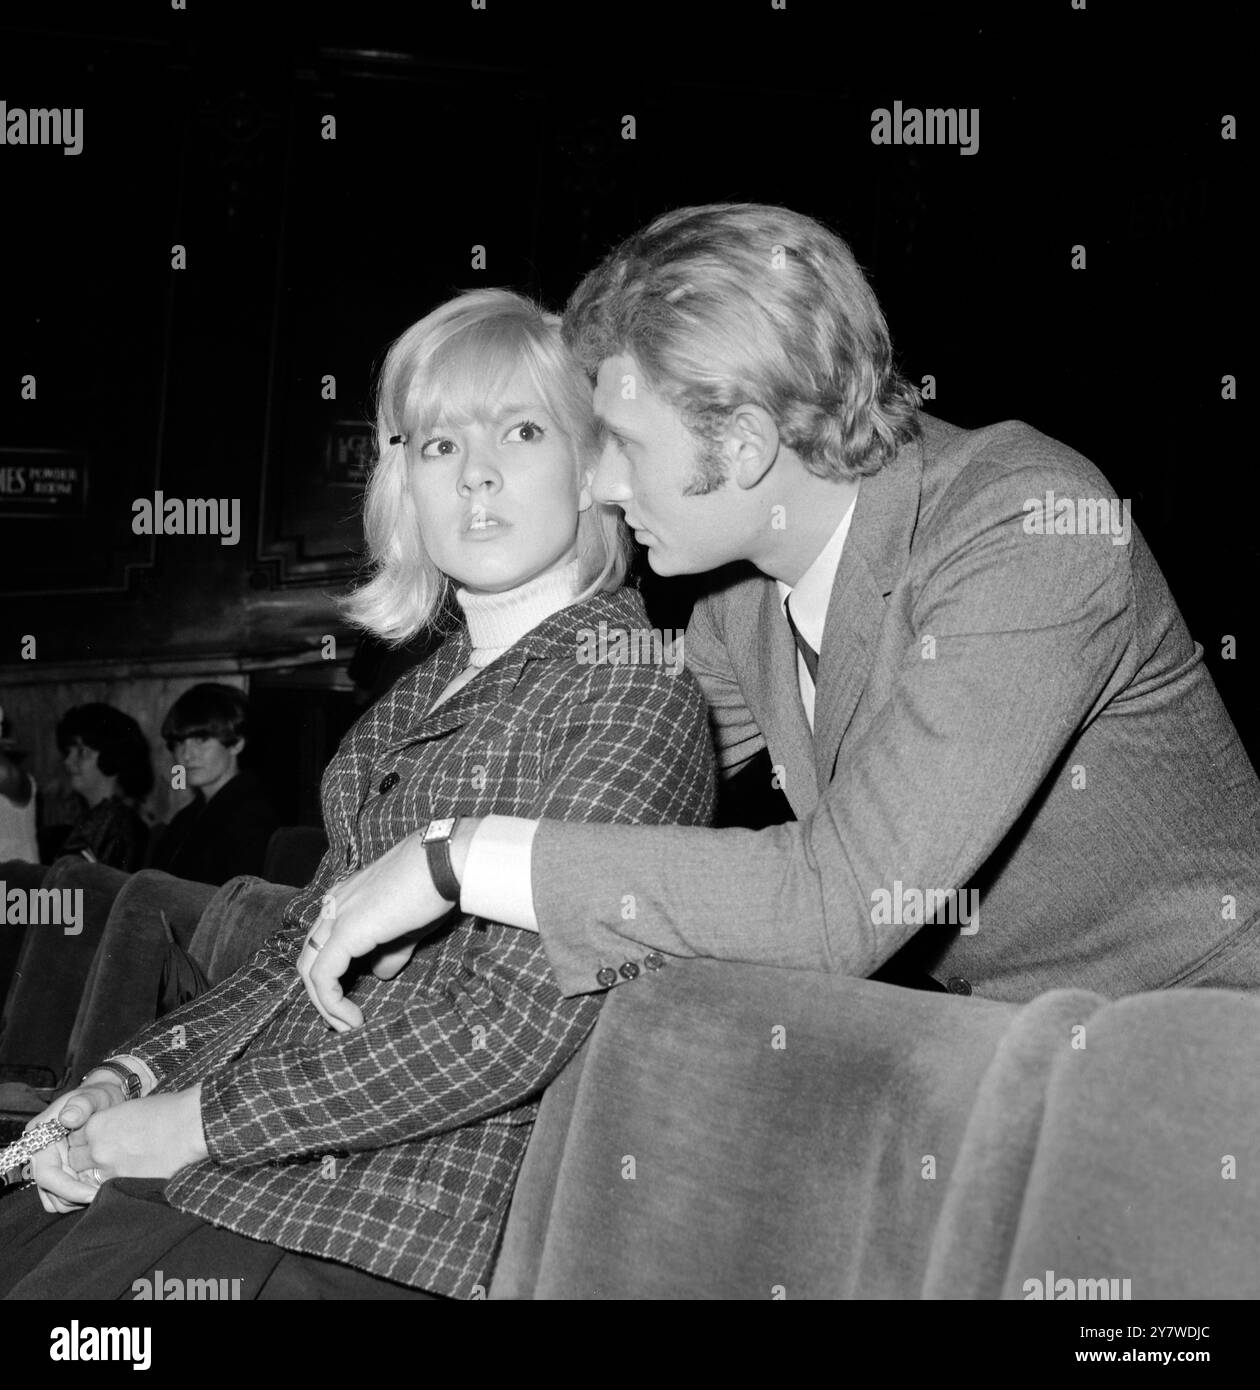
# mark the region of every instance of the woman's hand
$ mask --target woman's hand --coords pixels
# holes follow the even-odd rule
[[[117,1176],[169,1178],[184,1167],[208,1157],[200,1111],[200,1084],[188,1090],[132,1100],[121,1106],[96,1111],[69,1136],[69,1167],[77,1174],[89,1173],[102,1182]]]
[[[31,1171],[41,1203],[46,1211],[65,1214],[89,1204],[94,1200],[100,1185],[95,1174],[82,1177],[83,1168],[72,1166],[69,1151],[70,1142],[75,1133],[80,1134],[91,1118],[126,1102],[125,1092],[117,1082],[103,1080],[80,1088],[59,1098],[27,1124],[26,1129],[56,1118],[74,1133],[35,1154],[31,1160]]]
[[[446,916],[454,907],[434,889],[420,833],[411,834],[365,868],[340,883],[325,896],[324,909],[299,957],[298,968],[313,1005],[333,1028],[341,1033],[362,1025],[363,1015],[355,1003],[345,997],[340,984],[352,961]],[[373,968],[379,978],[391,978],[403,968],[416,943],[408,943],[384,954]]]

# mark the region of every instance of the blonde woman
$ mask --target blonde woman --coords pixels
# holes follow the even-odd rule
[[[242,1297],[472,1297],[485,1288],[540,1094],[594,1026],[601,996],[562,998],[536,937],[451,907],[447,921],[411,953],[396,951],[346,988],[362,1026],[333,1032],[309,1002],[294,966],[333,886],[385,856],[421,852],[438,866],[451,826],[430,824],[433,815],[532,815],[600,821],[705,823],[712,814],[715,775],[703,701],[689,676],[665,665],[586,664],[584,632],[646,627],[639,594],[623,585],[627,553],[619,514],[592,502],[588,483],[598,450],[590,384],[562,344],[556,319],[508,291],[480,291],[455,298],[406,331],[390,349],[378,388],[379,459],[366,496],[366,531],[376,573],[347,603],[352,619],[389,640],[402,641],[433,620],[452,585],[464,620],[427,662],[405,677],[350,731],[322,781],[329,849],[313,881],[293,898],[267,947],[227,982],[144,1031],[38,1119],[60,1116],[71,1135],[34,1160],[35,1189],[0,1203],[0,1287],[12,1298],[123,1296],[160,1266],[164,1274],[246,1271]]]

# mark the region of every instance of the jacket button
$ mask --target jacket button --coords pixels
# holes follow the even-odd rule
[[[399,784],[401,778],[397,772],[391,772],[384,777],[380,783],[378,790],[382,795],[387,793]]]
[[[948,979],[946,983],[946,987],[949,992],[959,995],[970,995],[972,992],[972,987],[969,981],[962,977],[954,976]]]
[[[626,961],[620,968],[620,973],[623,978],[628,981],[633,980],[639,976],[640,972],[640,968],[637,963],[630,961]]]
[[[616,970],[607,966],[601,968],[596,975],[597,983],[603,988],[608,988],[615,984],[618,978]]]
[[[658,952],[653,951],[648,953],[644,960],[644,964],[647,969],[653,971],[658,970],[664,967],[666,963],[665,958]]]

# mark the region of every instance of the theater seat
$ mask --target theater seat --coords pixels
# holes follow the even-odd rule
[[[322,828],[307,826],[288,826],[278,828],[270,837],[263,867],[262,878],[272,883],[304,887],[314,875],[327,846],[327,838]]]
[[[514,1197],[489,1296],[500,1299],[1025,1299],[1050,1270],[1055,1281],[1130,1280],[1131,1299],[1260,1298],[1260,998],[1220,989],[1169,990],[1112,1001],[1083,990],[1055,990],[1022,1004],[914,991],[860,979],[697,961],[676,964],[612,992],[587,1044],[545,1094]]]

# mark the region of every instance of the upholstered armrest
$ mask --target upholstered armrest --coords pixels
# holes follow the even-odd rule
[[[856,979],[705,962],[672,965],[613,992],[586,1047],[546,1095],[517,1189],[491,1294],[497,1298],[775,1298],[918,1297],[951,1172],[981,1083],[1021,1006],[905,990]],[[1066,994],[1073,1017],[1100,1002],[1095,995]]]

